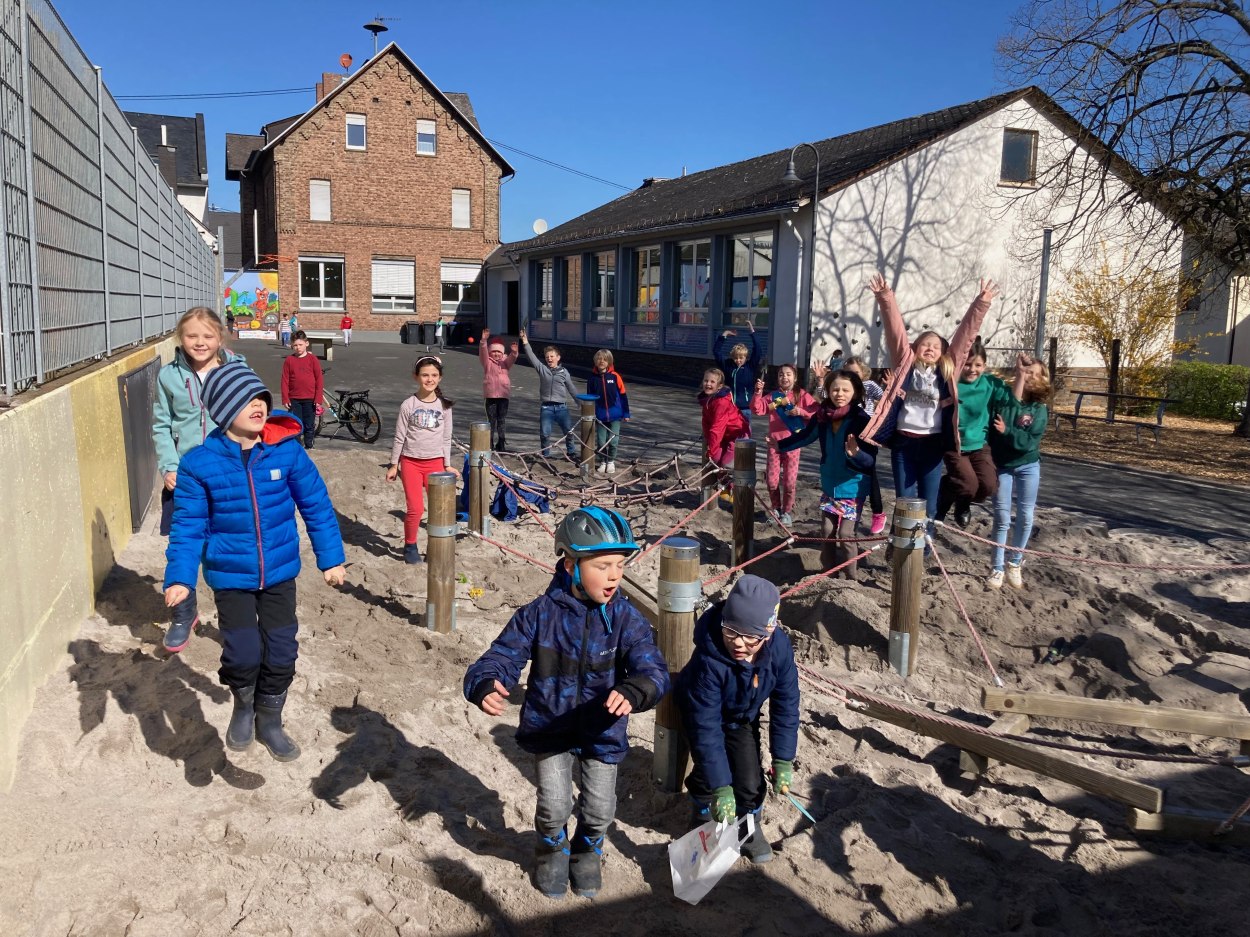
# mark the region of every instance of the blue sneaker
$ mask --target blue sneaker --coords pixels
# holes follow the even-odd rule
[[[172,622],[166,631],[163,640],[163,648],[170,653],[177,653],[184,649],[189,642],[190,637],[195,628],[200,623],[198,615],[189,622],[182,623],[178,622]]]

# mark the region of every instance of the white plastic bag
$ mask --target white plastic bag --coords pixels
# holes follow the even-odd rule
[[[739,858],[743,844],[755,831],[754,816],[748,813],[744,822],[728,821],[721,823],[710,821],[690,831],[669,845],[670,865],[675,896],[693,905],[697,904],[717,883]]]

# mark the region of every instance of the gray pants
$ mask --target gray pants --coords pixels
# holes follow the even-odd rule
[[[575,808],[578,816],[576,835],[594,840],[605,834],[615,816],[617,766],[587,757],[579,757],[570,752],[536,755],[538,786],[536,814],[536,827],[539,835],[554,838],[566,825]],[[579,795],[575,805],[573,795],[573,765],[580,764]]]

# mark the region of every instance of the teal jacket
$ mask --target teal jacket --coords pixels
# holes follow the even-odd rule
[[[180,347],[175,350],[173,360],[161,368],[153,408],[153,437],[160,475],[176,472],[181,458],[194,447],[202,444],[216,427],[203,406],[200,397],[202,381],[192,369]],[[225,350],[225,361],[244,360],[242,356]]]

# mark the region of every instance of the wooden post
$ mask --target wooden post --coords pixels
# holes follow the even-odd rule
[[[733,503],[733,536],[734,542],[733,565],[739,565],[748,561],[754,554],[754,529],[756,470],[756,444],[754,440],[742,438],[734,443]]]
[[[456,519],[456,474],[452,472],[437,472],[428,477],[427,561],[428,565],[426,627],[441,633],[448,633],[455,629],[455,540],[457,524]]]
[[[583,400],[580,403],[579,433],[581,441],[581,473],[583,480],[588,480],[594,468],[595,454],[595,402]]]
[[[916,498],[898,498],[895,502],[891,542],[893,550],[892,587],[890,614],[889,656],[890,664],[901,676],[908,677],[914,672],[918,648],[921,583],[924,573],[924,540],[927,521],[925,500]]]
[[[1056,385],[1057,363],[1057,351],[1058,341],[1057,337],[1050,337],[1049,342],[1048,369],[1049,380],[1052,390],[1052,396]]]
[[[658,644],[666,660],[673,680],[692,655],[696,603],[702,591],[698,541],[674,537],[662,543],[656,597],[659,617]],[[681,725],[680,715],[674,695],[670,691],[657,706],[654,745],[654,778],[662,790],[679,793],[683,787],[689,750]]]
[[[1121,339],[1113,339],[1111,347],[1111,358],[1108,379],[1107,422],[1114,422],[1116,406],[1116,396],[1119,390],[1119,377],[1121,346]]]
[[[474,422],[470,426],[469,530],[484,535],[489,535],[489,507],[487,494],[490,471],[490,425],[486,422]]]

